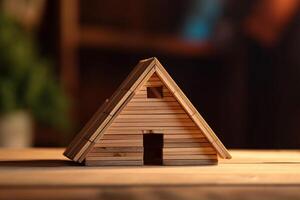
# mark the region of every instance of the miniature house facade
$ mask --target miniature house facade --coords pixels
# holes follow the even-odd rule
[[[77,162],[83,162],[87,165],[93,166],[136,165],[209,165],[218,163],[218,157],[227,159],[231,157],[227,150],[195,108],[156,58],[150,58],[139,62],[111,98],[104,103],[76,137],[72,141],[64,153],[65,156]]]

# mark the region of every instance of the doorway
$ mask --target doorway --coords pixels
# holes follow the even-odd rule
[[[163,145],[163,134],[159,134],[155,133],[156,134],[150,133],[149,134],[145,134],[144,133],[143,138],[144,156],[143,154],[144,161],[144,165],[162,165],[163,157],[163,151],[162,153]]]

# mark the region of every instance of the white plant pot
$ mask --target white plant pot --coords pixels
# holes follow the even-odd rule
[[[14,112],[9,114],[3,115],[0,116],[0,147],[16,148],[20,148],[31,147],[33,143],[33,121],[31,116],[29,112],[23,111],[17,111],[19,112]]]

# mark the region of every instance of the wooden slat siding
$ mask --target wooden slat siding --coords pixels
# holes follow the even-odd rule
[[[98,152],[105,153],[124,153],[128,152],[135,153],[133,152],[137,153],[141,153],[139,152],[143,153],[143,147],[95,147],[89,152],[92,153]]]
[[[190,122],[127,122],[117,123],[117,122],[112,125],[111,128],[118,127],[146,127],[144,126],[151,127],[185,127],[193,127],[195,126],[193,122],[189,121]]]
[[[164,143],[164,148],[172,148],[172,147],[176,148],[180,147],[184,148],[195,147],[211,147],[211,144],[208,142],[203,143],[195,142],[190,142],[186,143],[181,142],[177,143]]]
[[[143,150],[139,149],[130,151],[131,154],[126,154],[123,148],[131,148],[135,147],[139,148],[143,148],[143,130],[152,130],[155,132],[164,134],[164,149],[175,149],[179,148],[183,150],[182,152],[174,151],[163,151],[163,155],[172,160],[178,155],[181,160],[185,156],[190,159],[202,159],[207,158],[215,159],[216,154],[212,146],[203,135],[201,131],[182,107],[177,101],[172,94],[163,84],[159,79],[155,72],[146,84],[151,86],[152,82],[156,85],[163,85],[164,97],[165,98],[159,99],[152,98],[147,99],[146,94],[146,87],[142,86],[140,91],[137,92],[113,121],[104,133],[101,139],[96,142],[91,152],[87,157],[86,162],[97,161],[121,161],[133,159],[133,156],[120,156],[123,155],[136,155],[135,159],[143,159]],[[110,165],[114,165],[115,162],[111,162]],[[121,155],[119,156],[112,156],[114,155]]]
[[[192,130],[168,129],[164,129],[162,132],[162,129],[153,129],[152,128],[153,132],[160,133],[164,132],[165,139],[166,138],[197,138],[206,137],[200,133],[198,130]],[[106,135],[141,135],[144,133],[140,130],[138,129],[132,130],[134,129],[123,130],[121,133],[120,129],[111,129],[108,131],[106,131]]]
[[[87,157],[86,159],[87,161],[90,160],[108,161],[126,161],[124,160],[129,161],[142,161],[143,159],[143,155],[139,155],[139,156],[121,157],[110,157],[102,156],[94,157],[96,156],[91,157]]]
[[[98,121],[98,118],[101,117],[102,113],[101,113],[104,107],[106,106],[107,102],[104,102],[92,117],[86,124],[78,134],[76,135],[67,148],[64,153],[64,155],[70,158],[73,157],[72,152],[76,151],[76,149],[75,149],[78,145],[81,140],[85,137],[86,133],[95,122]]]
[[[157,110],[161,111],[160,114],[166,114],[164,113],[165,111],[167,115],[167,112],[172,111],[177,111],[175,110],[181,111],[183,111],[179,113],[184,113],[184,112],[180,106],[149,106],[129,106],[125,108],[127,109],[122,110],[125,112],[123,114],[129,111],[129,112],[131,111],[140,112],[137,114],[142,114],[144,113],[140,111],[146,111],[150,112],[153,111],[157,111]],[[156,112],[152,113],[155,114],[155,113]],[[149,113],[150,115],[152,114],[150,113]]]
[[[132,91],[127,91],[130,89],[128,88],[137,87],[137,86],[133,84],[138,80],[142,73],[143,74],[147,74],[152,68],[151,66],[147,66],[153,61],[148,60],[150,61],[140,62],[139,62],[138,66],[132,71],[119,87],[114,93],[110,99],[107,102],[106,106],[103,107],[103,113],[108,114],[109,114],[109,118],[101,119],[95,123],[96,127],[92,127],[92,129],[88,135],[87,133],[87,138],[88,136],[90,141],[94,141],[96,137],[99,134],[95,131],[97,130],[101,130],[103,127],[99,127],[99,124],[103,124],[104,127],[106,124],[105,121],[109,121],[112,115],[113,116],[117,111],[118,107],[128,98]],[[145,69],[148,68],[147,70]]]
[[[134,95],[136,93],[132,92],[128,97],[129,98],[122,98],[122,101],[120,101],[117,103],[115,108],[112,109],[114,110],[110,112],[110,115],[113,116],[109,123],[105,123],[105,130],[104,128],[99,132],[101,133],[94,133],[97,135],[95,139],[95,141],[98,141],[102,136],[106,130],[110,125],[113,120],[117,117],[124,108],[130,101]],[[146,75],[144,76],[142,76],[138,78],[138,79],[130,89],[131,90],[133,89],[131,88],[137,89],[141,87],[149,78],[154,73],[154,69],[152,68],[150,68],[150,70],[145,71],[142,73]]]
[[[186,113],[182,110],[177,109],[175,110],[168,109],[166,110],[143,110],[145,111],[139,110],[135,110],[123,111],[123,114],[130,115],[147,114],[151,115],[152,114],[181,114]]]
[[[142,139],[111,139],[107,140],[108,139],[104,140],[97,141],[97,144],[108,144],[123,143],[138,143],[142,141]]]
[[[174,97],[170,96],[168,97],[164,97],[164,99],[158,99],[160,98],[156,99],[154,98],[150,99],[140,98],[135,98],[130,101],[135,102],[176,102],[176,99]]]
[[[173,123],[176,122],[178,123],[183,122],[190,122],[190,119],[186,118],[177,118],[179,119],[173,118],[170,119],[168,118],[163,119],[159,118],[140,118],[136,119],[126,118],[128,119],[124,118],[120,118],[115,120],[115,123],[128,123],[132,122],[133,123],[146,122],[150,123],[157,122],[161,122],[161,121]]]
[[[215,154],[210,154],[206,155],[164,155],[163,158],[165,160],[215,160],[217,159],[217,155]]]
[[[140,142],[135,142],[119,143],[114,143],[108,144],[96,143],[94,144],[94,148],[97,147],[143,147],[143,143],[142,141]]]
[[[97,116],[94,115],[93,118],[95,120],[94,122],[90,121],[87,124],[80,132],[81,133],[77,134],[68,147],[64,153],[64,155],[65,155],[70,158],[73,159],[78,151],[82,146],[81,142],[82,143],[84,141],[90,141],[88,136],[94,129],[96,123],[101,121],[102,120],[107,117],[107,114],[101,113],[99,112],[100,108],[96,113],[97,113]],[[103,107],[105,106],[101,106],[101,110]]]
[[[107,157],[132,157],[143,156],[143,153],[141,152],[114,152],[116,153],[108,152],[91,152],[89,153],[88,153],[87,157],[100,157],[98,156]]]
[[[113,161],[106,161],[90,160],[86,160],[85,163],[86,166],[139,166],[143,165],[143,160],[135,161],[119,161],[121,160]]]
[[[167,156],[176,156],[174,157],[178,156],[178,160],[180,156],[189,156],[196,155],[194,156],[199,155],[197,156],[204,155],[211,155],[216,156],[217,159],[217,157],[216,152],[206,152],[200,153],[202,152],[198,153],[200,152],[177,152],[173,153],[163,153],[163,157],[164,159],[168,159]]]
[[[185,152],[187,151],[179,152],[163,152],[164,157],[165,156],[169,156],[173,155],[171,156],[182,155],[216,155],[216,151],[214,150],[215,151],[205,152],[198,152],[200,151],[196,152]]]
[[[141,133],[142,133],[142,130],[162,130],[168,132],[171,130],[175,130],[173,131],[179,130],[183,131],[190,130],[199,130],[198,128],[193,126],[191,127],[183,127],[179,126],[169,127],[163,127],[155,126],[157,127],[152,126],[138,127],[131,126],[133,127],[110,127],[107,131],[107,132],[116,131],[120,130],[126,132],[129,130],[133,130],[138,131]]]
[[[97,122],[91,125],[89,129],[87,131],[85,137],[85,139],[92,141],[94,141],[95,138],[97,133],[105,127],[105,124],[107,122],[112,118],[111,116],[105,113],[103,113],[102,115],[101,113],[101,118],[97,119]],[[103,123],[104,121],[105,123]],[[100,127],[99,125],[100,123]]]
[[[116,104],[112,104],[116,106],[111,106],[112,110],[109,108],[107,109],[107,113],[110,112],[109,116],[113,116],[107,121],[108,122],[104,121],[106,123],[101,123],[100,127],[99,127],[91,137],[91,138],[94,137],[92,146],[89,147],[90,149],[93,148],[95,142],[99,141],[110,124],[119,114],[119,112],[123,110],[124,106],[130,101],[135,93],[129,91],[134,91],[136,88],[137,90],[153,75],[154,71],[154,67],[148,67],[149,69],[143,71],[142,73],[134,83],[128,90],[125,95],[120,99],[122,100],[118,100]],[[81,157],[79,157],[78,161],[81,162],[85,159],[85,155],[89,152],[86,151],[82,153],[81,152]],[[131,145],[134,146],[138,146],[135,144]],[[120,146],[124,146],[123,144],[121,145],[120,143]],[[118,93],[121,94],[122,92]],[[126,95],[129,94],[129,96]],[[111,146],[113,145],[108,145]]]
[[[169,134],[165,133],[164,136],[164,138],[165,140],[170,139],[188,139],[201,138],[205,138],[205,136],[201,133],[197,132],[195,133],[191,132],[187,132],[185,133]],[[190,131],[192,131],[191,129]]]
[[[231,156],[225,147],[218,138],[213,131],[193,105],[181,90],[176,83],[171,77],[161,64],[156,58],[155,60],[156,64],[155,65],[156,70],[156,74],[160,77],[166,86],[174,95],[178,101],[182,104],[184,108],[203,132],[204,134],[207,138],[212,144],[218,152],[221,157],[224,158],[229,159],[232,157]]]
[[[195,165],[216,165],[218,164],[218,160],[217,159],[213,160],[183,160],[185,159],[179,160],[169,160],[165,159],[167,160],[163,160],[163,165],[170,166],[178,166]]]
[[[138,139],[142,139],[142,135],[140,134],[141,135],[129,134],[115,134],[111,135],[109,134],[105,134],[100,141],[105,140],[122,140],[123,138],[123,140],[127,139],[125,140]]]
[[[174,139],[164,138],[164,143],[172,143],[187,142],[207,142],[209,141],[205,138],[178,138]]]
[[[75,138],[74,145],[66,150],[67,156],[75,161],[81,162],[93,146],[95,142],[101,139],[104,133],[122,135],[124,131],[131,134],[131,130],[140,131],[136,133],[141,135],[141,130],[135,130],[137,127],[128,126],[124,127],[120,126],[113,127],[112,131],[108,130],[107,129],[119,114],[126,116],[135,115],[133,116],[146,115],[153,117],[153,115],[157,115],[176,114],[174,115],[186,114],[190,117],[186,119],[191,119],[197,126],[182,126],[183,123],[188,125],[188,121],[181,123],[176,123],[172,121],[168,124],[171,126],[164,126],[165,124],[158,126],[153,126],[152,122],[142,127],[142,130],[151,130],[163,132],[166,130],[170,132],[172,130],[174,135],[183,134],[182,132],[174,133],[177,131],[195,130],[197,129],[201,130],[201,135],[205,135],[212,145],[218,152],[222,158],[230,158],[230,155],[226,149],[191,103],[155,57],[147,60],[141,61],[138,65],[128,77],[121,85],[104,107],[102,114],[103,113],[108,115],[107,117],[103,116],[98,117],[91,122],[87,128],[86,134],[83,136]],[[146,86],[161,86],[160,81],[162,82],[164,97],[172,97],[165,101],[162,101],[155,99],[157,101],[142,101],[147,97],[146,90]],[[128,106],[129,110],[127,110],[126,104],[131,102],[133,106]],[[92,133],[95,129],[94,125],[97,127],[99,123],[99,126],[94,133]],[[129,122],[116,122],[120,124],[122,123],[129,124]],[[130,101],[133,96],[136,101]],[[178,106],[174,98],[180,103]],[[173,146],[178,143],[169,143]],[[193,146],[194,142],[188,143]],[[126,110],[122,111],[125,106]],[[82,145],[85,141],[86,145]],[[181,126],[176,125],[181,124]]]
[[[99,160],[108,161],[121,160],[119,161],[126,160],[134,160],[138,161],[143,160],[143,155],[139,155],[139,156],[121,157],[116,157],[98,156],[99,157],[94,156],[90,156],[86,157],[86,160]]]
[[[175,152],[173,153],[180,152],[200,152],[198,153],[207,152],[212,152],[212,151],[216,152],[214,148],[212,147],[196,147],[192,148],[188,147],[189,148],[163,148],[163,152],[166,153],[171,153]]]
[[[155,107],[153,108],[158,107],[181,107],[181,105],[177,102],[164,101],[162,100],[164,99],[160,99],[163,101],[160,102],[154,102],[149,99],[147,100],[149,101],[141,102],[132,102],[132,101],[127,104],[126,108],[129,107]]]
[[[190,119],[189,116],[184,113],[185,114],[180,114],[172,115],[174,114],[168,115],[170,114],[154,115],[156,114],[148,115],[121,115],[120,114],[116,120],[121,119],[130,119],[128,118],[134,119],[143,118],[143,119],[147,118],[148,119],[177,119],[186,118]]]
[[[79,134],[73,140],[64,153],[67,157],[75,161],[79,161],[78,159],[84,155],[82,154],[86,154],[85,150],[91,148],[86,146],[91,144],[91,142],[88,142],[87,145],[82,145],[80,141],[92,141],[95,139],[95,134],[91,131],[94,130],[95,123],[102,124],[107,120],[98,114],[103,113],[110,113],[114,106],[110,106],[120,99],[123,95],[121,94],[122,90],[126,90],[126,88],[131,88],[137,80],[141,77],[144,72],[145,74],[146,69],[153,69],[154,64],[156,59],[152,58],[146,60],[140,61],[138,64],[113,94],[110,101],[103,103],[101,107],[97,111]],[[94,135],[94,138],[90,138],[93,137]],[[98,119],[101,118],[101,120]],[[81,148],[84,147],[84,149]]]

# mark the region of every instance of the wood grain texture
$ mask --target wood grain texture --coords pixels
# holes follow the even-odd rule
[[[251,185],[247,186],[231,185],[189,185],[167,186],[159,185],[161,186],[142,186],[134,187],[130,186],[116,187],[78,187],[76,186],[60,187],[4,187],[0,188],[0,196],[6,200],[30,200],[34,199],[45,200],[49,200],[50,195],[52,199],[63,200],[87,200],[87,196],[89,200],[97,200],[101,199],[105,200],[122,199],[136,199],[151,200],[155,199],[172,200],[176,199],[195,200],[201,199],[202,200],[220,200],[226,199],[234,200],[249,199],[262,199],[267,200],[282,199],[295,200],[300,199],[299,186],[295,185],[286,186],[282,185],[269,185],[263,186]]]
[[[63,149],[0,149],[0,186],[40,186],[53,186],[57,187],[62,186],[88,186],[111,186],[156,185],[160,186],[165,185],[210,185],[214,186],[218,185],[235,186],[263,186],[270,185],[285,186],[300,185],[300,151],[291,151],[235,150],[230,151],[233,157],[231,160],[226,160],[220,159],[218,165],[208,166],[202,166],[168,167],[164,166],[132,167],[89,167],[81,166],[69,160],[62,155]]]
[[[125,154],[121,148],[119,152],[115,151],[119,147],[143,147],[143,139],[142,135],[146,131],[164,134],[163,143],[163,148],[196,148],[199,152],[179,151],[174,151],[171,153],[164,152],[162,159],[166,159],[165,164],[169,165],[173,163],[176,165],[190,165],[216,163],[217,158],[215,150],[206,153],[202,148],[212,147],[201,131],[174,97],[172,92],[165,86],[155,72],[136,92],[120,112],[114,118],[112,122],[95,143],[91,152],[87,154],[85,163],[89,165],[100,163],[104,161],[107,166],[112,160],[111,164],[117,163],[114,161],[137,160],[143,160],[144,153],[131,151],[131,154]],[[156,98],[146,98],[147,86],[154,86],[162,86],[163,95],[167,94],[168,97],[158,98],[158,102]],[[107,148],[114,147],[115,152],[109,152],[104,149],[99,152],[93,149]],[[170,114],[170,111],[179,112],[179,114]],[[138,99],[135,95],[139,95]]]

